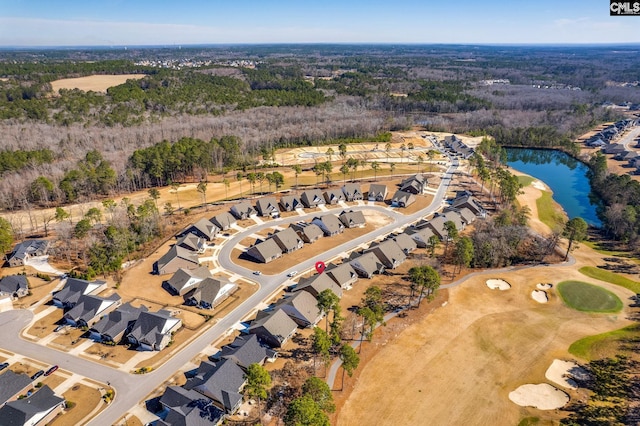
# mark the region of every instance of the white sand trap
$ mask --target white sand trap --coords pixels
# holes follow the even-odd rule
[[[534,188],[544,191],[547,189],[545,185],[542,181],[538,180],[534,180],[531,184]]]
[[[519,387],[515,390],[509,393],[509,399],[516,404],[523,407],[530,406],[542,410],[550,410],[560,408],[567,404],[569,400],[568,394],[548,384],[526,384]]]
[[[539,283],[536,285],[537,289],[542,290],[547,290],[552,288],[554,286],[550,283]]]
[[[531,296],[536,302],[541,303],[547,303],[548,301],[548,296],[546,292],[542,290],[533,290],[531,294]]]
[[[549,380],[563,387],[571,389],[577,389],[578,386],[574,378],[585,380],[588,374],[586,370],[578,365],[574,362],[555,359],[546,372],[545,377]]]
[[[486,281],[486,285],[491,289],[497,289],[503,291],[508,290],[512,287],[509,283],[502,279],[490,279]]]

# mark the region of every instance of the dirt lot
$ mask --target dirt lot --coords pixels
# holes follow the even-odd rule
[[[73,408],[65,410],[65,413],[56,417],[49,425],[63,426],[70,425],[76,425],[97,407],[101,410],[107,406],[101,399],[101,394],[97,389],[81,384],[76,384],[69,390],[63,394],[64,400],[76,403]]]
[[[125,74],[121,75],[96,75],[76,78],[72,78],[56,80],[50,83],[55,94],[61,89],[78,89],[84,91],[105,92],[109,87],[116,86],[124,83],[130,79],[140,79],[144,77],[144,74]]]

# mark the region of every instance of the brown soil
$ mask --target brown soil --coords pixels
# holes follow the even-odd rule
[[[96,389],[82,384],[77,384],[62,395],[68,403],[70,401],[76,404],[73,408],[65,410],[64,414],[56,417],[53,421],[48,424],[52,425],[58,425],[62,426],[69,425],[77,425],[98,406],[102,406],[101,410],[105,408],[106,404],[102,401],[100,392]]]
[[[105,92],[110,87],[119,85],[124,83],[129,79],[141,79],[146,75],[140,74],[126,74],[122,75],[97,75],[75,78],[61,79],[50,82],[54,93],[56,93],[61,89],[78,89],[84,91]]]
[[[56,309],[55,311],[37,321],[28,329],[27,333],[32,336],[36,337],[41,338],[45,337],[52,333],[64,315],[62,309]]]

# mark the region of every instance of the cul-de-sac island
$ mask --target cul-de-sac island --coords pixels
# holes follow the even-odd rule
[[[242,45],[229,47],[30,50],[0,50],[0,246],[4,256],[0,279],[0,425],[534,425],[636,424],[640,419],[638,352],[640,216],[640,60],[632,46],[527,47],[511,46]]]

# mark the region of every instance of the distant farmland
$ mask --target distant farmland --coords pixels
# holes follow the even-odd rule
[[[57,93],[61,89],[78,89],[84,91],[105,92],[110,87],[122,84],[129,79],[140,79],[144,77],[144,74],[125,74],[121,75],[96,75],[84,77],[55,80],[51,82],[53,91]]]

